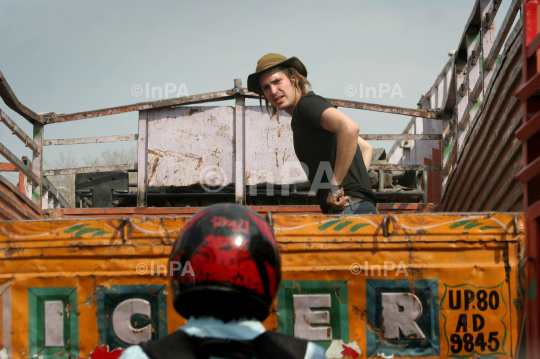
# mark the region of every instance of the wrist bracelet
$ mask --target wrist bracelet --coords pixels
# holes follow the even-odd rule
[[[335,185],[331,184],[331,191],[334,196],[341,196],[342,194],[342,190],[340,189],[338,185]]]

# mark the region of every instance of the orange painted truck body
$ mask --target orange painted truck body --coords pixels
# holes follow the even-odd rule
[[[269,329],[313,339],[326,348],[328,357],[387,357],[472,358],[483,355],[504,358],[515,356],[523,308],[524,289],[520,266],[523,237],[523,216],[517,214],[477,213],[473,214],[428,214],[373,216],[329,216],[317,214],[274,215],[269,219],[274,229],[282,256],[283,279],[274,310],[264,324]],[[0,291],[2,310],[0,346],[9,358],[64,357],[88,358],[97,355],[90,353],[124,348],[146,334],[158,339],[185,323],[173,309],[168,281],[168,256],[172,244],[190,216],[173,217],[77,219],[0,222]],[[122,320],[122,306],[136,299],[148,302],[149,313]],[[327,312],[326,317],[314,313]]]

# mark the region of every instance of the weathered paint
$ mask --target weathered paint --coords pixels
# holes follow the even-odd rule
[[[235,98],[235,106],[233,114],[234,139],[233,148],[233,155],[235,186],[235,200],[236,204],[241,205],[246,204],[246,147],[247,143],[246,128],[246,113],[245,98],[238,95]],[[222,181],[222,185],[226,183],[226,181]],[[209,185],[207,181],[205,185]]]
[[[292,144],[292,132],[290,126],[290,116],[282,113],[272,120],[267,113],[261,113],[259,106],[245,108],[245,128],[243,132],[240,124],[233,121],[235,108],[227,107],[197,107],[166,109],[148,111],[149,116],[148,133],[148,186],[186,186],[199,183],[211,189],[236,182],[237,172],[244,162],[239,157],[236,164],[234,159],[245,150],[245,176],[247,186],[262,183],[299,183],[308,181],[294,152]],[[244,136],[243,140],[238,144],[239,136]],[[242,152],[235,152],[236,147],[240,148]]]
[[[280,111],[274,118],[270,119],[269,115],[258,106],[246,107],[246,185],[252,185],[266,183],[284,184],[285,183],[298,183],[307,182],[308,180],[295,154],[292,135],[291,118],[286,112]]]
[[[125,171],[123,170],[132,171],[137,171],[137,163],[133,164],[127,164],[117,165],[103,166],[83,167],[64,169],[60,169],[48,170],[44,171],[44,175],[47,176],[70,175],[81,173],[105,172],[110,171]]]
[[[492,214],[439,215],[339,216],[307,215],[272,215],[272,222],[282,256],[283,280],[274,309],[264,324],[267,328],[293,334],[303,330],[311,337],[311,323],[323,327],[324,340],[316,340],[327,349],[341,345],[340,355],[413,357],[419,355],[472,358],[481,354],[505,358],[515,354],[519,319],[522,314],[518,264],[523,228],[522,215]],[[143,332],[148,326],[152,326],[152,337],[161,337],[184,323],[172,306],[167,274],[168,256],[172,243],[190,217],[176,217],[61,220],[15,222],[0,222],[0,255],[3,267],[0,283],[10,288],[11,309],[2,317],[3,346],[13,351],[13,358],[28,357],[28,342],[41,338],[33,322],[45,319],[34,299],[46,294],[51,301],[64,301],[64,320],[77,318],[77,328],[72,320],[64,329],[64,347],[69,336],[71,349],[54,348],[50,350],[79,350],[78,357],[88,358],[93,351],[111,353],[112,349],[128,346],[117,337],[132,336],[133,331]],[[399,329],[413,328],[410,338],[390,339],[396,335],[387,332],[381,320],[391,321],[396,315],[405,315],[398,323]],[[124,307],[129,307],[134,301],[143,305],[142,315],[132,317],[128,324]],[[470,352],[470,333],[476,341],[480,333],[484,334],[485,347],[480,340]],[[300,322],[295,307],[306,314],[308,322]],[[15,318],[18,324],[7,333],[5,327]],[[393,303],[399,305],[383,315],[382,310]],[[39,350],[40,341],[35,341],[31,350]],[[404,298],[415,298],[409,304],[401,302]],[[463,317],[468,318],[466,331]],[[419,329],[412,326],[413,319]]]
[[[403,108],[398,107],[394,106],[390,106],[351,101],[342,100],[327,98],[334,105],[342,107],[359,109],[372,111],[388,113],[411,116],[433,119],[441,118],[439,112],[435,110],[423,110]]]
[[[135,111],[141,111],[151,109],[200,103],[205,102],[220,101],[232,99],[235,94],[234,90],[229,90],[225,91],[219,91],[211,93],[160,100],[130,105],[77,113],[69,114],[54,114],[46,123],[55,123],[92,118],[117,114]]]
[[[201,182],[208,186],[220,186],[234,183],[233,142],[234,137],[233,126],[233,109],[229,107],[181,107],[177,108],[165,108],[148,111],[148,163],[147,167],[148,186],[187,186]]]

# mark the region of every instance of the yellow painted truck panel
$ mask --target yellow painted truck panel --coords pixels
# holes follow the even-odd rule
[[[271,220],[282,255],[283,280],[274,309],[264,324],[267,328],[312,340],[326,348],[328,358],[410,357],[439,358],[471,358],[482,356],[509,358],[514,356],[522,312],[523,291],[519,263],[523,237],[522,215],[489,213],[464,215],[447,214],[435,215],[342,216],[306,215],[274,215]],[[151,218],[67,220],[0,222],[0,292],[2,309],[0,347],[8,358],[59,357],[117,357],[121,349],[140,341],[162,337],[185,323],[173,309],[167,278],[168,256],[172,244],[189,217]],[[188,276],[190,268],[183,268]]]

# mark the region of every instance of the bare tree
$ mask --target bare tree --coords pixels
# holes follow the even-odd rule
[[[63,175],[59,176],[52,176],[46,177],[61,193],[67,201],[70,207],[75,207],[75,199],[74,195],[75,191],[75,186],[74,179],[75,175]],[[69,152],[67,156],[60,152],[60,157],[50,162],[46,161],[46,168],[58,169],[63,168],[72,168],[77,167],[76,161]]]
[[[83,160],[82,166],[89,167],[109,165],[128,164],[137,162],[137,154],[136,147],[130,146],[131,147],[116,149],[109,149],[102,151],[99,155],[91,156],[86,156]],[[63,175],[61,176],[52,176],[48,177],[49,181],[53,183],[66,199],[71,207],[75,207],[75,175]],[[60,157],[50,162],[46,162],[46,167],[55,169],[62,168],[74,168],[80,166],[70,152],[67,156],[60,152]],[[137,181],[137,173],[129,173],[129,182],[133,183]]]

